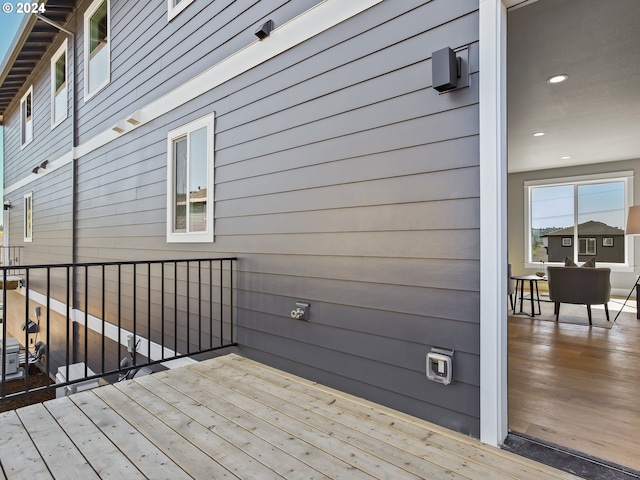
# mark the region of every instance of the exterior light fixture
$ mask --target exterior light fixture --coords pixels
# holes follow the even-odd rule
[[[432,86],[438,92],[443,93],[457,88],[458,78],[461,72],[461,60],[451,48],[447,47],[432,53],[431,61],[432,67]]]
[[[45,169],[46,169],[46,168],[48,164],[48,160],[44,160],[40,165],[40,168]]]
[[[259,40],[262,40],[268,37],[273,29],[274,25],[273,20],[269,20],[266,22],[254,32],[256,36],[257,36]]]
[[[4,206],[4,210],[8,210],[11,209],[11,204],[10,200],[5,200],[4,203],[3,208]]]
[[[545,135],[545,133],[543,132],[536,132],[535,134],[534,132],[532,136],[536,137],[540,137]]]
[[[38,165],[36,166],[32,169],[32,173],[37,174],[40,168],[40,166]]]
[[[568,79],[568,75],[564,74],[558,74],[560,75],[555,75],[547,79],[547,83],[552,84],[562,83]]]
[[[119,134],[124,133],[126,129],[126,125],[124,120],[122,120],[112,127],[112,130]]]
[[[142,120],[141,119],[141,112],[142,111],[138,110],[128,117],[126,120],[130,124],[135,126],[140,124]]]

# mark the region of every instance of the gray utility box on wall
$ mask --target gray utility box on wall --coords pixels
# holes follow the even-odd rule
[[[434,348],[426,355],[426,375],[429,380],[446,385],[453,383],[453,350],[449,350]]]
[[[5,375],[11,375],[17,373],[19,365],[19,354],[20,344],[16,338],[6,338],[6,352],[2,352],[3,346],[2,337],[0,337],[0,372],[4,370]]]

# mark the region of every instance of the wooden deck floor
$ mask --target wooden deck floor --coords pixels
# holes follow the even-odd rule
[[[230,354],[219,358],[27,407],[0,415],[0,460],[7,479],[20,479],[165,478],[174,480],[186,478],[305,479],[323,478],[436,479],[566,479],[575,477],[515,455],[482,444],[470,438],[398,412]]]

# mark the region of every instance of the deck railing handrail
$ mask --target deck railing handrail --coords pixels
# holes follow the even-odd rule
[[[0,280],[2,284],[2,350],[4,358],[0,358],[0,366],[7,361],[7,340],[8,324],[12,325],[12,332],[26,347],[21,348],[24,358],[24,389],[17,393],[6,393],[7,368],[0,368],[0,400],[54,388],[71,387],[78,383],[116,375],[121,379],[134,374],[141,368],[234,346],[234,272],[236,257],[219,258],[187,258],[164,260],[120,261],[8,266],[0,266]],[[29,364],[38,361],[51,376],[58,365],[65,372],[64,381],[33,387],[29,381]],[[20,292],[9,297],[7,288],[9,277],[20,279]],[[84,362],[84,375],[70,379],[70,365]],[[130,357],[122,358],[123,346]],[[29,317],[32,309],[35,313],[35,322]]]

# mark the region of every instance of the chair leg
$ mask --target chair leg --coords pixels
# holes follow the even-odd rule
[[[557,323],[559,319],[560,303],[560,302],[555,302],[554,307],[554,312],[556,317],[556,321]]]
[[[607,321],[610,321],[609,317],[608,304],[605,303],[604,306]]]
[[[588,313],[589,324],[592,325],[592,321],[591,306],[589,305],[587,305],[587,309]]]

